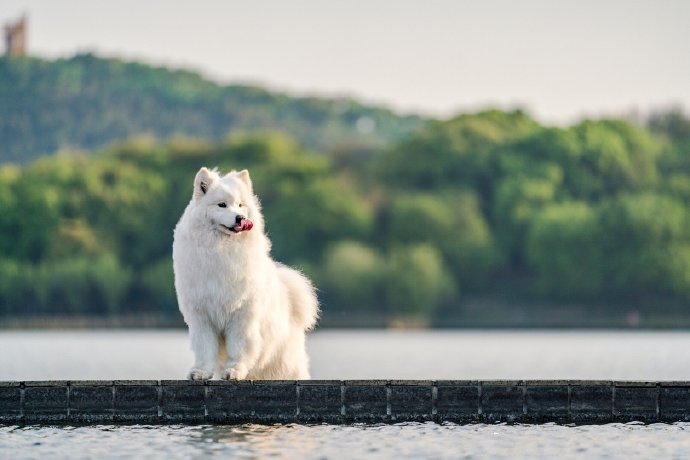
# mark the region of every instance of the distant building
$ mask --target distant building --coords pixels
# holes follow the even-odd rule
[[[27,24],[26,17],[24,16],[14,22],[7,23],[4,28],[6,50],[6,54],[12,56],[22,56],[26,55],[27,49]]]

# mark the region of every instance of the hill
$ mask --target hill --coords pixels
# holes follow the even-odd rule
[[[119,140],[145,135],[160,139],[181,136],[219,140],[231,134],[273,131],[286,133],[308,148],[316,150],[356,149],[377,147],[404,136],[422,125],[425,120],[416,116],[401,116],[388,109],[364,105],[350,99],[325,99],[313,97],[293,97],[246,85],[221,85],[210,81],[195,73],[82,54],[68,59],[48,60],[33,58],[0,58],[0,162],[27,163],[40,155],[51,154],[61,149],[94,150]]]

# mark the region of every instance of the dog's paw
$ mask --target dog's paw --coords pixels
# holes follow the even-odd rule
[[[212,378],[213,377],[213,373],[212,371],[208,371],[198,368],[193,368],[190,372],[188,378],[190,380],[207,380]]]
[[[248,371],[245,366],[237,365],[226,369],[223,375],[223,379],[228,380],[242,380],[247,377]]]

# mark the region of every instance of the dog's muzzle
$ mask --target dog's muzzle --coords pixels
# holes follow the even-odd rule
[[[231,227],[223,226],[226,228],[236,233],[239,233],[245,231],[250,231],[253,227],[253,222],[249,219],[239,215],[236,216],[235,225]]]

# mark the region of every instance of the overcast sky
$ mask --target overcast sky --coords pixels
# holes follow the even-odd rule
[[[297,94],[348,95],[401,110],[441,116],[491,105],[505,107],[522,106],[546,122],[569,122],[584,115],[619,114],[636,108],[642,111],[677,103],[690,110],[690,0],[622,1],[493,0],[473,1],[447,0],[366,0],[330,1],[326,0],[220,1],[127,0],[107,1],[81,0],[3,0],[0,15],[3,22],[25,13],[29,16],[29,46],[31,54],[48,57],[69,56],[80,50],[199,70],[208,77],[223,82],[252,82]]]

